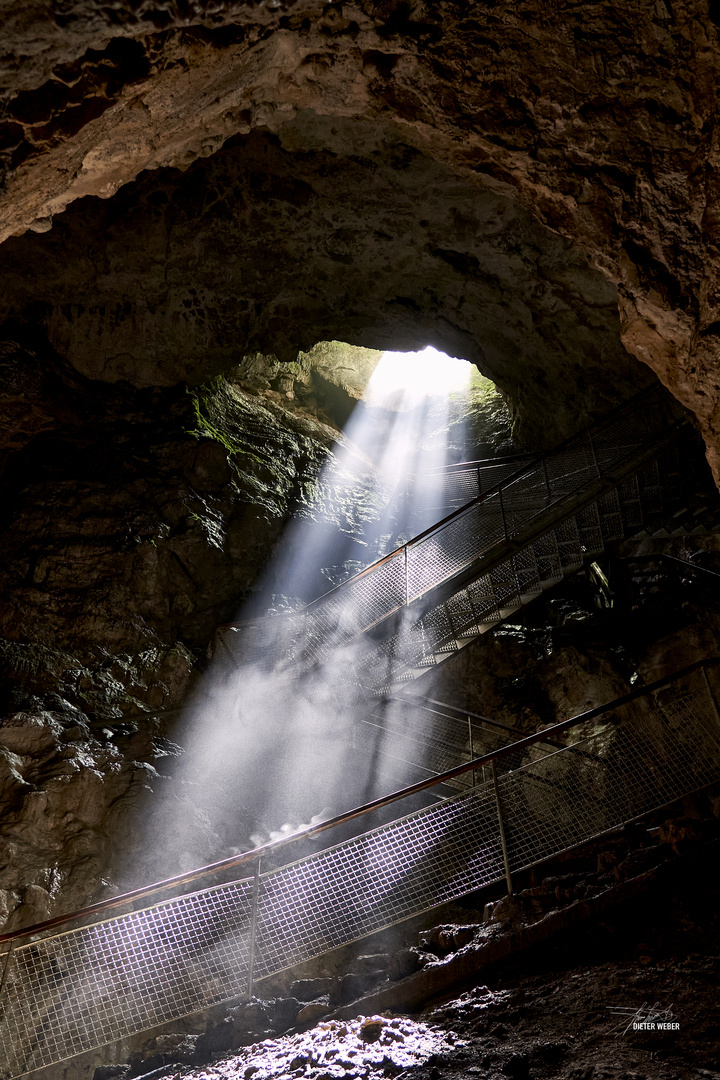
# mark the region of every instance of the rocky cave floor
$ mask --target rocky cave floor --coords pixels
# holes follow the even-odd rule
[[[671,1080],[720,1075],[718,984],[720,973],[720,927],[717,868],[713,868],[701,879],[651,897],[632,913],[624,912],[505,967],[487,986],[479,986],[427,1010],[422,1019],[454,1032],[468,1044],[417,1072],[433,1076],[433,1068],[445,1076],[560,1077],[575,1080],[614,1078]],[[614,1014],[610,1008],[639,1009],[644,1005],[670,1011],[679,1031],[625,1031],[633,1016]]]
[[[229,1053],[215,1054],[211,1062],[199,1068],[175,1064],[157,1055],[162,1039],[154,1041],[156,1055],[129,1065],[98,1068],[93,1080],[130,1080],[131,1076],[173,1080],[379,1080],[384,1077],[431,1080],[448,1077],[476,1077],[482,1080],[561,1078],[565,1080],[680,1080],[720,1076],[720,1019],[718,1011],[718,983],[720,979],[720,878],[716,841],[695,847],[679,872],[667,874],[646,891],[574,929],[555,934],[546,943],[484,970],[446,995],[426,1003],[421,1011],[362,1016],[362,1000],[353,1019],[330,1016],[313,1026],[299,1024],[281,1037],[263,1039]],[[635,1012],[647,1006],[660,1012],[662,1021],[680,1025],[678,1030],[626,1030]],[[176,1045],[176,1062],[182,1051],[182,1042]]]

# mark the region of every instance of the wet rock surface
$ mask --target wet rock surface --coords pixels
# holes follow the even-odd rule
[[[317,1080],[340,1080],[344,1077],[367,1077],[394,1076],[439,1057],[456,1045],[458,1041],[454,1033],[409,1018],[361,1017],[353,1021],[344,1022],[330,1021],[322,1023],[305,1033],[300,1033],[250,1046],[240,1054],[224,1062],[207,1066],[202,1070],[167,1074],[187,1077],[228,1078],[240,1077],[267,1080],[282,1076],[303,1076]]]
[[[572,245],[538,223],[526,209],[483,179],[460,176],[446,164],[394,140],[394,133],[380,141],[354,120],[337,120],[339,146],[324,148],[328,132],[302,120],[281,139],[258,132],[239,136],[186,170],[154,169],[122,188],[110,202],[90,198],[72,205],[47,233],[7,239],[0,249],[0,273],[6,286],[0,317],[24,318],[32,297],[43,296],[47,316],[42,324],[54,348],[88,377],[143,386],[196,382],[233,367],[244,353],[273,353],[287,365],[319,341],[346,340],[373,348],[422,348],[429,343],[475,363],[508,394],[520,439],[542,446],[554,444],[648,382],[648,372],[625,353],[620,338],[615,288]],[[460,218],[463,222],[463,241],[447,246]],[[133,296],[132,280],[142,281],[142,294]],[[559,336],[564,342],[562,356],[555,347]]]
[[[112,726],[90,725],[87,716],[66,702],[57,709],[18,712],[0,719],[0,814],[0,919],[8,931],[44,920],[58,910],[73,910],[109,888],[118,847],[121,842],[141,848],[141,839],[135,832],[141,795],[161,783],[163,760],[180,754],[182,749],[163,736],[159,721]]]
[[[83,381],[71,412],[58,416],[46,427],[29,429],[23,447],[12,452],[13,480],[6,473],[4,487],[6,504],[3,580],[6,599],[0,632],[10,640],[35,641],[96,656],[99,648],[120,653],[180,643],[202,655],[218,622],[232,617],[251,590],[289,514],[304,503],[328,454],[329,431],[307,424],[305,432],[283,423],[253,399],[237,396],[226,384],[163,396],[101,390]],[[164,699],[148,702],[161,707],[183,695],[182,684]],[[327,515],[332,518],[332,491],[326,491]],[[20,357],[34,358],[18,345]],[[50,409],[54,399],[42,397]]]

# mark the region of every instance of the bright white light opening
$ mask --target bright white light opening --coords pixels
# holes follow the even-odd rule
[[[471,374],[471,365],[465,360],[449,356],[429,346],[418,352],[385,352],[372,375],[363,397],[368,405],[376,407],[410,408],[429,397],[445,396],[468,388]]]

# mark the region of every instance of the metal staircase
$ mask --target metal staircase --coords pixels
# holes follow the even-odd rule
[[[526,734],[524,730],[430,698],[390,696],[379,702],[374,710],[365,715],[354,717],[353,745],[363,756],[373,756],[378,770],[382,770],[384,784],[389,787],[406,785],[454,768],[486,753],[506,746]],[[462,774],[434,788],[433,792],[439,798],[466,790],[477,782],[475,774]],[[502,772],[514,767],[517,763],[510,754],[497,763]],[[487,779],[481,770],[480,779]]]
[[[678,404],[659,385],[639,394],[600,423],[539,458],[456,466],[430,485],[430,498],[446,506],[477,490],[469,502],[420,535],[300,611],[223,628],[221,640],[231,656],[306,670],[345,655],[359,685],[381,697],[397,691],[417,676],[438,665],[604,551],[606,545],[643,530],[666,535],[705,527],[683,506],[687,493],[682,470],[684,440],[694,436]],[[506,474],[488,487],[498,472]]]
[[[710,678],[720,661],[703,662],[597,709],[526,737],[498,722],[431,701],[409,701],[388,713],[393,691],[442,661],[604,550],[605,545],[642,530],[663,536],[712,527],[713,513],[687,508],[687,483],[681,466],[687,425],[673,401],[657,387],[638,396],[603,422],[537,459],[457,467],[439,481],[438,506],[471,497],[438,524],[299,612],[224,629],[222,640],[233,654],[301,671],[351,657],[350,676],[383,698],[355,727],[356,746],[374,740],[376,727],[392,732],[399,769],[415,769],[418,782],[286,839],[25,930],[0,936],[0,1080],[11,1078],[252,992],[258,980],[484,887],[720,779],[720,720]],[[326,831],[331,839],[359,820],[366,831],[307,856],[302,846]],[[432,805],[408,813],[418,793],[440,795]],[[377,814],[392,806],[401,815],[374,828]]]
[[[175,878],[0,937],[0,1080],[8,1080],[238,997],[251,996],[261,979],[484,887],[534,865],[720,780],[720,723],[715,692],[719,659],[701,662],[614,701],[504,746],[292,836]],[[406,809],[417,793],[454,783],[466,776],[470,782],[464,791],[409,814]],[[374,828],[373,814],[392,804],[399,813],[396,819]],[[331,845],[306,856],[303,845],[325,832]],[[351,822],[365,830],[336,844],[331,841]],[[157,898],[181,887],[185,894],[161,901]],[[238,877],[217,886],[218,873]]]

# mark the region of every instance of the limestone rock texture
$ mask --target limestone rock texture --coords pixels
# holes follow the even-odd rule
[[[282,357],[332,336],[372,345],[435,343],[479,363],[530,412],[566,383],[587,380],[579,419],[642,376],[628,355],[650,366],[697,416],[711,445],[716,431],[716,188],[717,14],[709,3],[644,0],[576,6],[539,3],[437,4],[392,0],[373,3],[119,3],[106,7],[86,1],[61,7],[5,5],[2,87],[5,102],[3,236],[15,237],[3,253],[6,307],[27,316],[32,294],[53,341],[96,376],[166,383],[227,361],[232,347],[259,346]],[[111,201],[90,209],[87,198]]]
[[[15,926],[98,894],[128,820],[120,812],[150,786],[171,727],[147,722],[132,746],[137,715],[176,708],[195,686],[216,628],[255,595],[272,550],[293,515],[317,513],[317,480],[379,350],[434,347],[472,362],[496,384],[508,406],[516,443],[535,449],[554,445],[657,377],[697,417],[716,476],[720,475],[718,90],[720,13],[710,0],[612,0],[577,5],[541,0],[424,3],[420,0],[28,0],[0,0],[0,482],[2,486],[0,651],[5,672],[0,733],[2,828],[0,911]],[[357,524],[330,482],[326,490],[326,525],[354,538]],[[349,367],[327,344],[340,341],[356,349]]]

